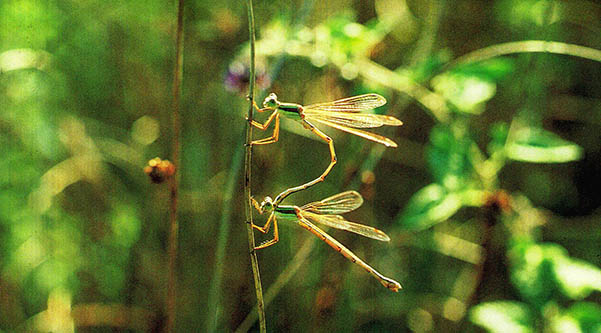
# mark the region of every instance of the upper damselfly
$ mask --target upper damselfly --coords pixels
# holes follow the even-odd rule
[[[320,123],[382,144],[388,147],[397,147],[396,143],[390,139],[383,136],[365,131],[358,128],[373,128],[385,125],[394,126],[402,125],[401,121],[392,116],[364,113],[360,112],[371,110],[386,104],[386,99],[378,94],[372,93],[345,98],[330,102],[313,104],[305,106],[293,103],[286,103],[278,101],[276,94],[272,93],[263,101],[263,108],[259,108],[255,103],[254,107],[260,112],[273,111],[264,124],[252,120],[251,125],[262,130],[266,130],[274,119],[275,121],[273,132],[270,137],[252,141],[250,145],[262,145],[277,142],[279,137],[279,129],[280,115],[299,121],[306,128],[314,133],[329,145],[331,160],[327,168],[318,178],[299,186],[290,188],[279,195],[273,202],[278,203],[290,194],[307,188],[324,180],[336,163],[336,155],[332,139],[314,126],[312,122]]]

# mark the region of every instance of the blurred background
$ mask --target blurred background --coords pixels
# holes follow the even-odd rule
[[[280,242],[258,253],[266,302],[268,331],[384,331],[601,332],[601,85],[601,5],[593,1],[515,0],[481,1],[415,0],[335,1],[254,1],[257,32],[257,102],[273,91],[281,101],[306,105],[369,92],[381,93],[389,102],[375,111],[400,118],[405,125],[372,130],[397,142],[398,148],[388,148],[334,129],[319,127],[333,137],[339,161],[325,182],[288,197],[283,203],[300,205],[351,189],[361,192],[366,202],[346,218],[384,230],[393,239],[387,244],[333,229],[330,233],[384,275],[399,281],[405,289],[395,294],[296,224],[280,222]],[[172,152],[172,86],[175,57],[176,4],[169,1],[72,1],[2,0],[0,8],[0,331],[161,331],[165,323],[169,191],[167,183],[154,184],[142,170],[153,157],[169,159]],[[248,252],[242,183],[245,124],[249,75],[247,10],[245,1],[185,1],[179,218],[176,331],[258,331],[252,310],[256,301]],[[252,193],[259,200],[318,177],[330,162],[327,146],[295,122],[283,119],[279,143],[253,148]],[[266,216],[255,215],[255,222],[263,225]],[[257,243],[270,238],[256,232]],[[254,131],[257,139],[272,132]]]

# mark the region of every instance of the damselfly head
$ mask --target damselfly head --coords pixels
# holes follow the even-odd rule
[[[263,107],[265,108],[274,109],[278,107],[279,103],[277,99],[277,95],[275,93],[271,93],[268,97],[266,97],[263,103]]]
[[[274,210],[274,208],[273,201],[271,197],[267,196],[260,205],[261,209],[264,211],[270,212]]]

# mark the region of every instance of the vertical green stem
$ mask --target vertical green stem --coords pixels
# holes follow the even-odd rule
[[[253,118],[253,108],[255,84],[255,27],[252,0],[248,0],[248,16],[250,47],[250,67],[249,90],[249,102],[248,119],[245,144],[246,144],[245,161],[245,171],[244,188],[246,204],[246,221],[250,255],[257,300],[257,309],[259,316],[260,332],[266,332],[266,326],[262,286],[261,283],[257,257],[255,249],[255,242],[253,230],[251,192],[251,173],[252,147],[250,143],[252,139],[252,127],[250,124]]]
[[[179,173],[181,173],[180,156],[180,106],[181,86],[183,70],[183,14],[184,0],[178,0],[177,13],[177,17],[176,58],[174,71],[173,94],[173,109],[172,118],[173,122],[172,155],[172,161],[178,170],[170,180],[170,220],[168,242],[168,278],[166,307],[167,319],[165,330],[173,333],[176,313],[176,274],[175,270],[177,255],[178,233],[177,207],[178,197]]]

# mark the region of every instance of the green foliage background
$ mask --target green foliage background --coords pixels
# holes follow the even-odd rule
[[[284,201],[299,205],[350,189],[359,190],[367,202],[347,218],[384,230],[393,239],[388,245],[336,231],[330,233],[385,275],[400,281],[404,288],[399,294],[391,293],[354,265],[297,226],[281,223],[279,244],[258,252],[264,288],[281,285],[266,310],[269,331],[514,331],[601,332],[601,177],[601,51],[601,6],[593,1],[511,0],[485,1],[411,0],[340,1],[256,1],[258,101],[274,91],[282,101],[310,104],[374,91],[386,97],[389,103],[375,112],[391,114],[404,121],[403,127],[375,129],[400,144],[391,150],[335,130],[323,129],[334,138],[339,162],[325,181]],[[0,331],[105,331],[109,330],[160,331],[165,319],[168,213],[168,185],[151,183],[142,170],[149,158],[170,156],[172,87],[175,52],[175,6],[172,2],[135,0],[122,2],[84,1],[3,0],[0,7]],[[244,1],[187,1],[185,10],[180,211],[180,234],[178,260],[177,331],[232,331],[239,327],[255,303],[245,230],[241,172],[248,77],[248,32]],[[253,192],[257,200],[317,177],[328,164],[328,148],[296,123],[284,120],[279,143],[253,148]],[[294,274],[283,287],[278,281],[286,271]],[[492,45],[489,53],[469,53]],[[294,257],[302,247],[308,255]]]

